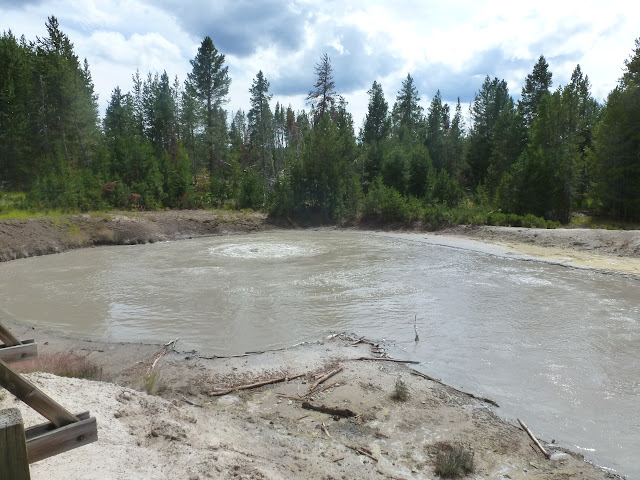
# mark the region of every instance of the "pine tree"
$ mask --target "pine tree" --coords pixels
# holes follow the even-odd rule
[[[224,66],[225,57],[215,47],[211,38],[207,36],[202,42],[195,57],[191,62],[192,72],[188,74],[188,83],[189,91],[193,93],[201,105],[201,123],[204,128],[204,140],[207,147],[207,155],[211,171],[215,170],[223,155],[222,151],[226,146],[226,121],[221,123],[222,118],[226,118],[226,113],[221,112],[221,106],[225,103],[231,81],[228,75],[228,67]]]
[[[550,93],[550,89],[552,85],[552,74],[548,69],[549,66],[542,54],[533,69],[532,73],[527,76],[524,87],[522,88],[521,99],[518,105],[519,111],[523,117],[527,126],[530,127],[535,119],[538,106],[543,96]]]
[[[438,170],[442,169],[446,167],[446,142],[445,138],[448,133],[450,127],[449,108],[447,104],[443,104],[439,89],[431,102],[428,112],[426,123],[426,142],[434,167]]]
[[[365,119],[361,137],[363,143],[369,145],[374,145],[387,138],[390,132],[391,125],[390,121],[388,104],[384,97],[384,93],[380,84],[374,81],[370,90],[367,92],[369,96],[368,110]]]
[[[335,83],[333,79],[333,72],[330,60],[328,54],[324,53],[319,63],[315,65],[316,79],[314,89],[310,91],[307,97],[307,103],[310,104],[314,114],[314,125],[317,125],[319,121],[327,112],[335,117],[336,107],[340,99],[335,90]]]
[[[458,96],[454,117],[451,122],[451,127],[447,135],[446,142],[446,158],[444,168],[450,175],[455,177],[459,175],[463,160],[465,133],[465,129],[460,100]]]
[[[506,81],[496,78],[492,80],[487,76],[471,107],[471,116],[472,124],[469,139],[469,147],[466,159],[468,169],[466,177],[469,184],[474,187],[484,182],[490,164],[493,151],[492,144],[492,138],[494,129],[499,117],[504,110],[512,107],[513,103],[509,93]]]
[[[415,87],[413,79],[409,73],[406,79],[402,83],[402,87],[397,96],[392,112],[392,118],[395,135],[402,140],[406,139],[411,141],[415,141],[419,137],[423,122],[423,108],[419,105],[420,99],[417,88]]]
[[[635,48],[631,57],[625,63],[625,69],[619,84],[608,96],[601,122],[595,133],[594,145],[595,149],[594,159],[596,170],[596,192],[603,209],[607,214],[626,220],[640,220],[640,138],[640,66],[640,38],[635,41]]]
[[[250,100],[251,108],[248,113],[248,118],[250,146],[257,159],[263,174],[269,174],[275,176],[275,166],[273,162],[273,155],[272,151],[274,138],[273,135],[273,116],[269,104],[272,97],[268,92],[270,84],[264,76],[262,71],[259,71],[249,91],[251,95]]]

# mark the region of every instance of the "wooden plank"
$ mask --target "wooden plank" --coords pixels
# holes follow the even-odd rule
[[[46,422],[44,423],[38,424],[30,427],[25,430],[25,435],[28,443],[29,440],[37,437],[57,428],[50,422]],[[90,411],[86,411],[75,415],[78,420],[87,420],[90,416]]]
[[[28,463],[34,463],[39,461],[91,443],[97,441],[98,437],[97,430],[97,425],[95,417],[90,417],[68,425],[50,430],[45,427],[45,431],[34,436],[32,431],[29,432],[27,441]],[[36,428],[42,428],[41,425]]]
[[[7,346],[13,346],[20,345],[20,341],[5,327],[0,322],[0,340]]]
[[[0,346],[0,360],[2,360],[6,363],[14,363],[31,359],[37,358],[38,355],[37,350],[37,344],[32,340],[25,340],[18,345],[9,347],[5,346]]]
[[[20,412],[16,407],[0,411],[0,479],[25,480],[30,480],[29,463],[27,457],[27,451],[24,428],[22,418]]]
[[[6,389],[16,397],[24,402],[43,416],[57,427],[61,427],[78,421],[78,419],[37,387],[14,371],[0,359],[0,385]]]

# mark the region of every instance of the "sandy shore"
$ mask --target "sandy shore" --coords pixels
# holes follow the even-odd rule
[[[474,468],[468,478],[602,479],[619,477],[584,462],[580,456],[548,444],[553,460],[544,458],[521,428],[499,418],[499,407],[412,372],[413,366],[381,360],[361,360],[357,358],[385,356],[383,348],[340,336],[284,350],[230,358],[207,358],[205,353],[172,351],[157,360],[154,389],[159,395],[142,393],[143,380],[163,346],[96,342],[75,339],[18,325],[3,317],[0,321],[22,339],[35,338],[41,355],[65,352],[81,355],[102,368],[103,382],[62,378],[39,372],[28,377],[73,413],[88,410],[99,420],[99,442],[31,465],[33,479],[153,479],[160,478],[317,479],[377,478],[404,479],[434,478],[437,455],[452,445],[461,445],[474,455]],[[0,260],[5,260],[103,244],[125,244],[258,231],[274,228],[261,213],[173,212],[71,216],[66,218],[0,222]],[[595,268],[628,275],[640,275],[640,232],[634,231],[503,229],[498,227],[459,227],[435,233],[419,233],[434,242],[457,248],[474,248],[499,254],[523,256],[583,268]],[[334,419],[331,415],[302,408],[303,398],[313,404],[353,410],[355,417]],[[293,380],[218,396],[214,392],[263,380],[303,375]],[[0,393],[0,408],[20,406],[28,426],[43,419],[7,394]],[[323,385],[330,387],[309,397],[305,395],[318,376],[342,366],[342,370]],[[392,398],[399,378],[410,393],[406,402]]]
[[[229,358],[207,358],[199,353],[173,351],[161,357],[154,370],[159,374],[156,387],[162,395],[150,395],[135,389],[163,347],[150,345],[106,344],[58,337],[11,324],[17,335],[37,338],[41,355],[62,351],[78,353],[103,366],[105,382],[63,378],[43,373],[28,374],[28,378],[72,412],[90,410],[99,425],[99,442],[32,464],[32,479],[193,479],[332,479],[355,478],[388,479],[433,479],[437,454],[450,445],[462,445],[473,454],[474,468],[468,478],[555,479],[569,478],[596,479],[617,478],[583,461],[580,456],[548,444],[553,460],[545,459],[522,429],[497,417],[498,409],[486,400],[478,399],[428,378],[414,374],[413,366],[382,360],[360,360],[364,357],[384,357],[384,351],[376,345],[338,336],[319,342],[283,350]],[[278,377],[291,377],[302,374],[298,379],[218,396],[216,391]],[[40,423],[43,419],[7,394],[0,401],[0,408],[20,406],[27,425]],[[345,418],[303,408],[302,399],[317,405],[350,410],[357,416]],[[318,377],[342,366],[342,370],[320,386],[329,387],[311,395],[305,396]],[[394,399],[398,378],[406,385],[409,394],[405,402]]]

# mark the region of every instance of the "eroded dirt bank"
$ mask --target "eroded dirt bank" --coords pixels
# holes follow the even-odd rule
[[[258,212],[245,213],[236,211],[215,210],[175,210],[171,211],[141,212],[99,213],[35,218],[23,220],[8,220],[0,221],[0,262],[27,257],[61,252],[77,248],[83,248],[102,245],[137,244],[171,240],[185,239],[200,236],[247,233],[274,228],[273,224],[267,221],[266,215]]]
[[[161,396],[150,395],[134,389],[157,358],[162,346],[96,343],[62,338],[12,325],[18,335],[38,338],[41,355],[62,351],[84,355],[104,367],[105,378],[115,383],[63,378],[41,373],[30,374],[29,378],[73,413],[88,410],[98,419],[99,442],[32,465],[32,479],[150,479],[154,478],[216,479],[434,479],[437,454],[451,445],[462,445],[473,454],[473,471],[464,478],[487,479],[569,479],[618,478],[551,445],[552,461],[543,457],[522,429],[497,417],[495,407],[431,379],[412,374],[412,366],[380,360],[360,360],[385,355],[381,347],[340,336],[284,350],[230,358],[212,358],[196,352],[171,351],[158,360],[154,370]],[[222,389],[280,377],[291,377],[302,374],[299,378],[254,389],[215,396]],[[303,408],[302,400],[318,405],[350,410],[357,416],[345,418]],[[321,385],[316,393],[306,396],[320,375],[342,367],[340,371]],[[404,402],[393,398],[399,378],[407,387],[408,397]],[[27,424],[42,422],[36,413],[20,405]],[[8,394],[0,402],[0,409],[18,405]]]

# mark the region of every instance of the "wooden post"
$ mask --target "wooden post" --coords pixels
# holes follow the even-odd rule
[[[46,418],[57,427],[61,427],[79,421],[76,417],[31,383],[15,372],[0,359],[0,385]]]
[[[25,480],[30,480],[29,462],[27,455],[27,451],[24,428],[20,412],[16,407],[0,411],[0,479]]]

